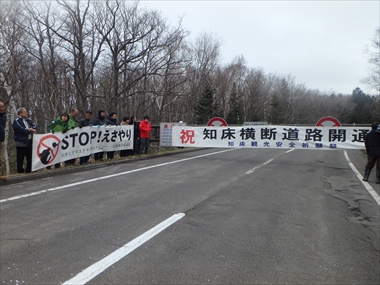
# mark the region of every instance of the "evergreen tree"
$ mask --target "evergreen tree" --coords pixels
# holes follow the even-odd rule
[[[234,82],[233,86],[229,100],[229,111],[227,116],[227,120],[228,124],[241,124],[242,122],[243,116],[242,111],[240,107],[240,104],[237,91],[236,85]]]
[[[374,98],[371,96],[366,94],[358,87],[353,90],[352,95],[352,99],[355,105],[350,117],[350,122],[348,123],[355,123],[359,124],[370,123],[375,120],[372,116],[372,112],[374,105]]]
[[[196,116],[196,123],[199,124],[206,124],[211,118],[216,116],[216,105],[214,102],[214,90],[210,84],[206,84],[204,88],[202,96],[198,102],[198,104],[195,108]]]

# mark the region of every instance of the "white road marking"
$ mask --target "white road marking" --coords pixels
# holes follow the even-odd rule
[[[111,266],[123,258],[137,248],[171,225],[185,216],[185,213],[179,213],[172,216],[166,220],[157,225],[151,229],[120,248],[96,263],[85,269],[73,278],[63,283],[63,285],[81,285],[85,284],[91,280]]]
[[[169,162],[145,167],[141,168],[114,174],[100,177],[82,181],[74,183],[64,185],[47,189],[31,193],[12,197],[0,200],[0,203],[16,200],[33,196],[38,195],[49,192],[76,186],[94,182],[105,179],[107,179],[123,175],[141,171],[158,167],[166,166],[166,165],[178,163],[211,155],[218,154],[234,150],[237,148],[234,148],[206,154],[188,158],[183,159]]]
[[[270,159],[269,161],[265,162],[254,168],[246,172],[245,174],[249,175],[250,174],[251,174],[256,170],[264,166],[274,160],[275,159]]]
[[[288,153],[289,153],[295,150],[295,148],[293,148],[287,151],[285,152]]]
[[[346,150],[345,149],[344,154],[346,159],[351,168],[361,182],[377,203],[380,207],[380,197],[376,192],[371,186],[368,182],[362,180],[363,178],[363,177],[350,160]]]

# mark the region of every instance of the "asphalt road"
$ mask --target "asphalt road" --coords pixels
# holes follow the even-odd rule
[[[203,149],[128,163],[81,171],[0,186],[0,242],[0,284],[238,284],[380,284],[380,264],[379,203],[375,200],[379,192],[379,185],[375,184],[375,173],[371,175],[369,183],[363,183],[350,166],[349,161],[362,173],[366,159],[361,151],[262,149]]]

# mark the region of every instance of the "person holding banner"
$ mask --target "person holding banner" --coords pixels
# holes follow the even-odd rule
[[[79,121],[79,128],[90,126],[94,125],[93,124],[92,117],[92,112],[91,110],[87,110],[85,114],[85,118]],[[91,155],[87,155],[87,156],[80,157],[80,165],[87,164],[89,160],[90,156]]]
[[[98,111],[98,115],[94,120],[94,126],[98,126],[99,127],[105,125],[107,121],[106,116],[106,114],[105,110],[101,109]],[[97,152],[99,153],[95,153],[94,156],[95,161],[99,161],[98,160],[102,161],[103,159],[104,152]]]
[[[12,126],[14,131],[14,138],[16,147],[17,165],[17,173],[30,173],[32,166],[32,135],[36,133],[36,124],[28,117],[28,113],[26,108],[22,107],[17,109],[17,113],[18,117],[14,121]],[[27,162],[25,170],[23,166],[25,157]]]
[[[79,127],[78,122],[76,118],[78,116],[79,112],[77,108],[73,107],[74,108],[71,108],[70,112],[68,115],[68,128],[69,130]],[[76,158],[73,158],[66,161],[64,162],[69,166],[74,166]]]
[[[55,133],[56,132],[66,133],[69,129],[68,124],[68,115],[65,111],[64,113],[62,113],[60,117],[53,121],[48,125],[47,130],[49,132]],[[60,163],[56,163],[55,166],[56,170],[58,167],[59,169],[61,165]],[[49,167],[48,165],[47,169],[51,169],[50,165]]]
[[[367,163],[365,167],[365,171],[363,179],[363,181],[368,181],[371,171],[375,165],[376,163],[376,184],[380,184],[380,127],[379,122],[374,122],[371,126],[372,130],[368,133],[367,134],[365,138],[365,144],[366,152],[368,157],[367,159]]]
[[[140,148],[140,134],[139,125],[135,116],[131,116],[130,120],[129,121],[129,125],[133,125],[134,126],[134,130],[133,147],[133,153],[131,153],[136,155],[139,154]]]
[[[109,115],[109,117],[106,123],[107,126],[119,126],[119,122],[117,120],[117,114],[115,112],[111,112]],[[113,159],[115,151],[108,151],[107,154],[107,159]]]
[[[140,154],[148,154],[148,150],[150,141],[149,140],[150,136],[150,132],[152,128],[150,122],[150,120],[148,116],[145,116],[142,121],[141,121],[139,126],[141,143],[140,148]]]

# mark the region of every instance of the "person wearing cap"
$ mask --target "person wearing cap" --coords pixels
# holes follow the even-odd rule
[[[79,122],[79,126],[80,128],[85,127],[92,126],[93,124],[92,116],[92,112],[91,110],[87,110],[85,114],[85,118],[81,119]],[[88,156],[86,156],[80,157],[80,165],[82,165],[88,163],[90,156],[89,154]]]
[[[94,125],[93,124],[92,116],[92,112],[91,110],[87,110],[85,114],[85,118],[84,118],[79,121],[79,126],[80,128],[90,126]]]

